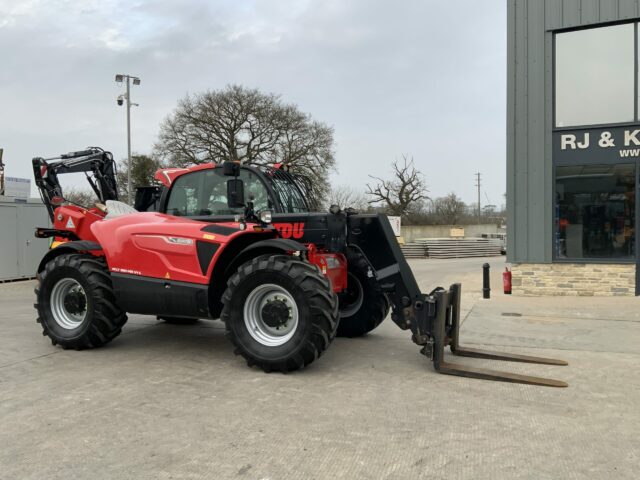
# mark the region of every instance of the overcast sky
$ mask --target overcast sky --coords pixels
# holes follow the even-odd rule
[[[407,152],[425,175],[432,198],[454,191],[468,202],[475,202],[474,172],[480,171],[491,203],[504,204],[505,180],[506,82],[506,3],[502,0],[417,0],[413,1],[331,0],[124,1],[108,0],[0,0],[0,141],[8,176],[31,177],[30,159],[96,145],[112,151],[118,160],[126,155],[125,109],[116,105],[116,97],[123,90],[113,81],[116,72],[139,76],[143,84],[133,89],[132,99],[141,106],[132,110],[133,152],[149,153],[158,132],[158,124],[184,95],[236,83],[274,93],[335,128],[337,168],[333,183],[348,184],[363,190],[369,174],[386,175],[392,161]]]

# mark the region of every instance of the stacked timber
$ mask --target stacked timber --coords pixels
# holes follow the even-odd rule
[[[415,243],[423,245],[426,249],[426,256],[430,258],[462,258],[473,257],[496,256],[501,255],[502,244],[499,239],[475,238],[427,238],[423,239],[416,239]]]

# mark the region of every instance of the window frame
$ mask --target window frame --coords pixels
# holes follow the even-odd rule
[[[555,131],[595,128],[609,126],[617,126],[636,125],[640,123],[639,112],[640,97],[639,86],[639,62],[638,57],[640,53],[638,44],[639,40],[639,27],[640,21],[636,19],[630,21],[627,20],[563,29],[552,30],[552,130]],[[579,124],[564,126],[557,126],[557,70],[556,66],[557,56],[557,36],[565,33],[611,27],[625,25],[633,24],[634,28],[633,44],[634,46],[634,79],[633,83],[634,119],[630,121],[607,123]]]

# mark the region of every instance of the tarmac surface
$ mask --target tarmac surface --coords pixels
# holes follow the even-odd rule
[[[571,365],[560,367],[465,359],[456,362],[566,380],[569,388],[547,388],[438,375],[410,338],[387,319],[378,329],[361,339],[337,339],[324,356],[305,370],[289,374],[265,374],[234,356],[219,321],[201,321],[192,326],[172,326],[148,317],[132,315],[122,335],[106,347],[90,351],[65,351],[52,345],[35,322],[33,282],[0,284],[0,479],[14,479],[454,479],[636,479],[640,476],[640,300],[636,298],[537,298],[504,296],[501,292],[502,258],[410,261],[422,288],[427,292],[437,285],[462,280],[465,321],[461,332],[464,344],[565,359]],[[480,300],[481,265],[488,260],[492,265],[493,299]]]

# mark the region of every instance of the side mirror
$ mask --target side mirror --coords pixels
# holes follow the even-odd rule
[[[162,192],[162,188],[158,186],[145,186],[141,187],[137,187],[135,195],[134,208],[138,211],[142,212],[151,211],[156,211],[160,197]]]
[[[242,180],[237,178],[227,180],[227,203],[229,208],[239,208],[245,206],[244,185]]]
[[[223,164],[223,175],[226,176],[238,176],[238,175],[240,171],[240,164],[236,162],[226,161]]]

